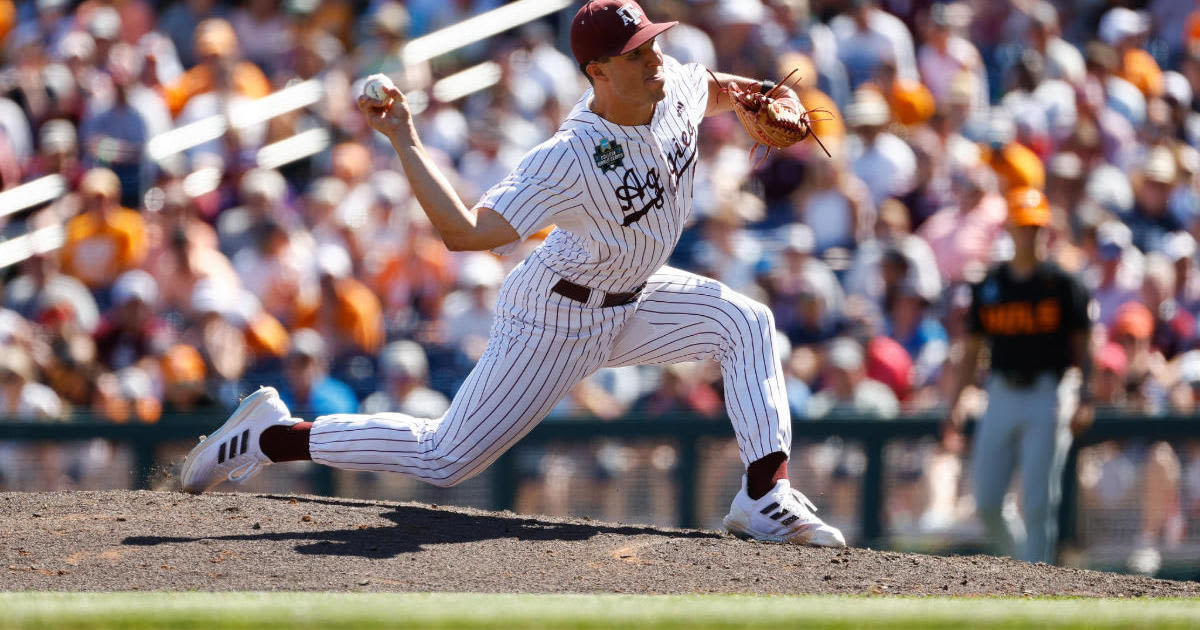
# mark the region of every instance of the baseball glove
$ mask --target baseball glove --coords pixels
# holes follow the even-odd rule
[[[750,154],[752,158],[759,145],[767,148],[762,160],[766,158],[771,149],[785,149],[811,135],[830,158],[829,152],[812,130],[810,123],[828,118],[811,118],[819,110],[807,111],[798,100],[787,96],[778,96],[795,70],[783,81],[766,93],[743,91],[737,84],[723,85],[715,74],[710,73],[733,103],[733,110],[744,129],[755,142]]]

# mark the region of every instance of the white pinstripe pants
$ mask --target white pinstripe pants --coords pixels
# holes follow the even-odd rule
[[[451,486],[475,476],[537,425],[572,387],[599,368],[632,365],[660,365],[713,358],[721,364],[727,404],[744,465],[775,451],[790,452],[790,417],[780,362],[774,351],[774,319],[767,307],[711,279],[665,266],[651,276],[637,303],[604,308],[595,303],[600,297],[596,291],[590,304],[582,304],[549,291],[558,278],[533,256],[519,265],[505,282],[498,297],[497,314],[487,348],[441,419],[420,419],[397,413],[328,415],[316,418],[309,438],[313,461],[339,468],[401,473],[440,486]]]

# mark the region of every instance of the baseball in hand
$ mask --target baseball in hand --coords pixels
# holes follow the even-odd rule
[[[386,103],[390,97],[385,89],[395,89],[395,85],[387,75],[378,73],[367,76],[363,86],[363,94],[367,97],[379,103]]]

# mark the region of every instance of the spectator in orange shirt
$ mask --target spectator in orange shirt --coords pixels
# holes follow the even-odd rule
[[[318,248],[316,262],[320,280],[320,293],[316,301],[300,305],[295,327],[315,329],[329,344],[329,355],[336,366],[345,355],[362,354],[374,355],[379,349],[384,339],[382,311],[379,300],[366,286],[351,276],[352,265],[349,255],[340,246],[326,244]]]
[[[1104,14],[1099,25],[1099,36],[1102,41],[1116,50],[1120,59],[1117,75],[1136,86],[1147,98],[1159,96],[1163,93],[1163,82],[1162,71],[1151,54],[1141,48],[1140,44],[1142,36],[1146,33],[1149,27],[1148,19],[1143,13],[1123,7],[1115,7]]]
[[[121,184],[116,174],[107,168],[93,168],[86,173],[80,187],[83,212],[67,222],[65,243],[61,252],[62,271],[78,278],[95,294],[102,307],[106,305],[108,288],[120,273],[138,267],[146,256],[147,242],[145,225],[139,213],[120,206]]]
[[[172,115],[178,115],[192,97],[226,87],[250,99],[263,97],[271,92],[271,86],[265,74],[253,63],[241,59],[236,34],[228,21],[218,18],[210,18],[200,23],[195,30],[195,52],[199,63],[188,70],[171,85],[165,88],[165,98]]]

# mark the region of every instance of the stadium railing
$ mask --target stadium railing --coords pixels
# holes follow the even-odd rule
[[[676,446],[679,458],[675,469],[677,526],[699,527],[696,490],[702,466],[699,444],[702,440],[733,438],[729,422],[722,420],[700,420],[686,416],[646,418],[631,416],[616,420],[577,419],[543,422],[492,465],[490,475],[492,509],[515,509],[518,487],[518,457],[522,449],[550,444],[588,445],[603,437],[625,440],[668,440]],[[894,441],[937,437],[941,418],[927,415],[886,420],[846,416],[793,423],[795,440],[817,441],[837,437],[860,444],[866,458],[859,498],[859,545],[887,547],[883,510],[887,502],[888,487],[885,483],[885,446]],[[0,441],[55,443],[104,439],[130,448],[136,486],[149,489],[153,473],[165,465],[157,460],[156,452],[162,445],[191,443],[225,419],[216,415],[170,415],[153,424],[100,422],[88,415],[80,415],[67,422],[43,423],[0,422]],[[1063,500],[1060,515],[1060,540],[1070,540],[1074,537],[1078,479],[1075,459],[1080,448],[1109,440],[1136,439],[1173,441],[1200,438],[1200,419],[1192,416],[1144,416],[1100,414],[1091,430],[1073,443],[1064,473]],[[310,489],[317,494],[332,495],[336,492],[333,469],[318,466],[311,469]]]

